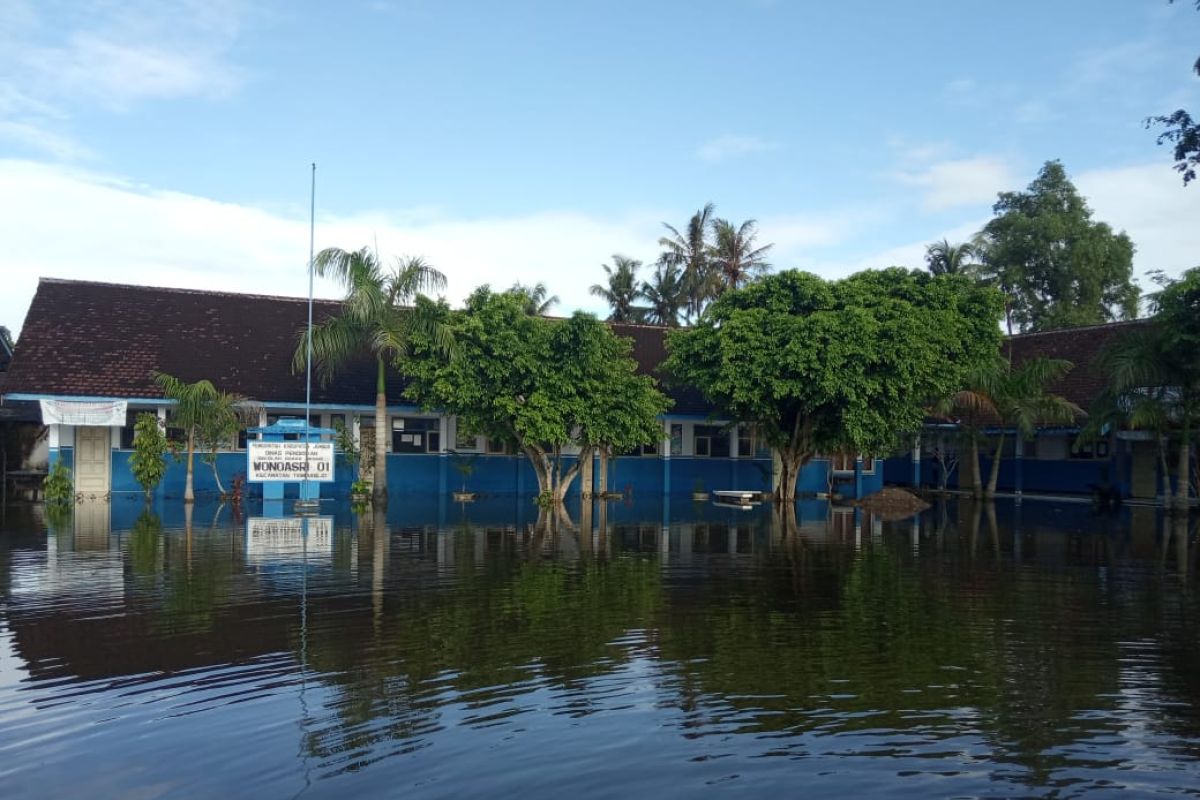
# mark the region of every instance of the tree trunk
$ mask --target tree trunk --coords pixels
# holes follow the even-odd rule
[[[607,446],[603,445],[599,447],[599,480],[598,493],[602,499],[608,492],[609,452],[609,450]]]
[[[773,499],[778,502],[787,503],[793,503],[796,498],[796,486],[800,472],[807,459],[806,455],[791,448],[779,450],[779,478]]]
[[[1189,507],[1190,485],[1190,432],[1185,428],[1180,444],[1178,467],[1177,471],[1178,475],[1175,497],[1176,506],[1182,513],[1186,513]]]
[[[595,448],[590,446],[584,448],[580,455],[580,460],[581,466],[580,470],[581,492],[583,498],[587,499],[592,497],[594,485],[594,467],[593,463]]]
[[[530,445],[522,445],[522,449],[530,460],[535,472],[538,483],[539,497],[547,497],[554,503],[561,503],[574,479],[578,475],[581,468],[581,462],[578,461],[565,471],[560,474],[558,467],[550,454],[538,446]]]
[[[1173,506],[1171,481],[1171,477],[1167,458],[1168,450],[1168,442],[1167,437],[1163,436],[1159,438],[1159,455],[1162,483],[1163,503],[1164,507],[1169,508]]]
[[[980,458],[980,451],[976,434],[972,431],[970,439],[971,443],[970,450],[970,455],[972,462],[972,493],[977,500],[983,496],[982,483],[982,468]]]
[[[219,475],[217,451],[214,449],[211,454],[212,459],[211,464],[215,482],[220,496],[224,497],[226,493],[224,489]]]
[[[193,480],[194,458],[194,441],[195,439],[194,428],[188,433],[185,487],[184,500],[185,504],[194,502]]]
[[[993,455],[987,489],[986,495],[989,497],[994,497],[996,490],[1005,437],[1002,432]]]
[[[386,508],[388,498],[387,481],[387,457],[390,432],[387,425],[387,405],[385,375],[385,366],[382,358],[377,358],[377,389],[375,405],[375,462],[373,470],[373,503],[382,508]]]

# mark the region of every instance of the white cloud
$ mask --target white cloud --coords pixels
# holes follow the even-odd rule
[[[9,0],[2,9],[5,24],[0,27],[0,139],[68,160],[88,156],[88,149],[76,141],[69,124],[74,111],[90,108],[121,112],[143,101],[185,97],[220,97],[237,90],[243,75],[225,59],[239,33],[243,15],[239,0],[131,0],[119,3],[89,0],[72,3],[51,20],[45,7]]]
[[[896,174],[897,179],[903,183],[923,190],[922,209],[929,211],[941,211],[966,206],[976,206],[993,202],[998,192],[1017,188],[1021,181],[1006,160],[997,156],[984,155],[971,158],[938,162],[916,171],[903,171]]]
[[[713,163],[779,149],[778,143],[756,136],[731,134],[720,136],[706,142],[697,148],[696,153],[697,157],[704,161]]]

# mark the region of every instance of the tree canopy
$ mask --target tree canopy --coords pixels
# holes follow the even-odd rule
[[[1197,177],[1197,168],[1200,168],[1200,122],[1195,121],[1189,112],[1183,109],[1178,109],[1171,114],[1152,116],[1146,120],[1147,127],[1161,126],[1165,128],[1157,138],[1158,145],[1169,144],[1173,146],[1174,169],[1181,174],[1185,187]],[[1200,76],[1200,58],[1193,64],[1193,71]],[[1200,0],[1194,0],[1195,8],[1200,11]]]
[[[967,371],[982,360],[994,358],[1000,342],[1001,300],[995,291],[957,275],[935,276],[899,268],[860,273],[836,282],[807,273],[786,270],[719,297],[695,327],[669,333],[667,369],[675,381],[696,387],[730,420],[754,425],[779,457],[777,496],[784,500],[795,499],[795,481],[801,467],[818,452],[886,452],[895,444],[897,433],[921,428],[928,399],[947,395],[961,387]]]
[[[1036,331],[1136,318],[1140,290],[1132,280],[1133,243],[1125,233],[1116,233],[1105,223],[1093,221],[1090,208],[1069,179],[1060,161],[1047,162],[1025,192],[1002,192],[994,208],[995,216],[982,231],[986,242],[984,276],[1005,294],[1009,329]]]
[[[455,339],[453,355],[440,354],[432,338],[414,336],[412,357],[397,366],[411,379],[405,395],[426,408],[438,408],[455,415],[465,429],[507,442],[530,459],[538,478],[540,492],[548,498],[560,502],[578,472],[580,459],[563,467],[564,450],[580,448],[588,458],[593,446],[609,446],[618,451],[661,440],[664,428],[658,418],[670,405],[650,377],[636,374],[636,364],[630,356],[630,344],[593,316],[579,312],[565,320],[552,320],[526,314],[526,298],[518,292],[496,293],[486,286],[476,289],[462,311],[452,311],[443,303],[418,301],[440,317]]]

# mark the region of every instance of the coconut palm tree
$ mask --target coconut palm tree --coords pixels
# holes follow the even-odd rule
[[[186,473],[184,503],[193,503],[194,456],[197,446],[211,447],[214,454],[219,446],[228,442],[237,432],[243,420],[248,420],[250,412],[247,399],[241,396],[220,391],[208,380],[187,383],[167,373],[156,373],[153,378],[163,391],[165,397],[174,403],[168,408],[168,426],[182,429],[186,437]],[[218,477],[218,488],[224,493]],[[216,469],[214,456],[214,474]]]
[[[1097,413],[1135,429],[1154,431],[1157,435],[1165,505],[1173,505],[1167,456],[1169,439],[1176,438],[1179,444],[1174,504],[1182,510],[1189,505],[1191,440],[1200,414],[1200,361],[1193,346],[1178,347],[1180,330],[1158,319],[1151,323],[1125,332],[1101,356],[1100,367],[1109,378],[1108,391],[1098,399]],[[1090,426],[1081,435],[1094,434]]]
[[[590,293],[605,300],[612,310],[607,320],[614,322],[639,322],[644,310],[634,305],[640,294],[636,274],[638,269],[642,266],[642,262],[615,253],[612,257],[613,266],[602,265],[607,277],[607,285],[593,284],[590,288]]]
[[[1039,424],[1070,424],[1085,414],[1077,405],[1047,390],[1048,386],[1060,380],[1073,366],[1070,361],[1040,357],[1014,367],[1008,359],[998,356],[994,360],[979,367],[970,374],[964,388],[942,403],[936,411],[958,415],[967,433],[973,467],[973,488],[975,496],[993,496],[996,491],[1006,428],[1014,428],[1018,436],[1032,438]],[[988,423],[1000,425],[1001,432],[994,445],[990,475],[985,490],[981,483],[979,448],[982,427]]]
[[[686,298],[685,316],[688,321],[698,318],[704,306],[712,295],[712,287],[710,263],[710,248],[708,237],[715,205],[710,202],[692,216],[683,232],[664,222],[669,235],[661,237],[658,242],[662,250],[659,261],[663,265],[680,269]]]
[[[241,429],[258,423],[261,407],[243,396],[222,391],[217,391],[216,395],[206,404],[196,432],[196,445],[206,453],[201,459],[210,465],[218,491],[222,496],[226,494],[219,475],[217,454],[219,450],[230,446],[236,439]]]
[[[549,295],[546,285],[540,281],[530,287],[518,282],[513,284],[510,291],[523,295],[526,299],[526,311],[533,316],[543,316],[549,313],[552,307],[560,302],[558,295]]]
[[[714,219],[712,223],[714,238],[710,258],[713,270],[718,279],[715,287],[717,296],[727,290],[736,289],[766,272],[770,267],[766,257],[774,244],[755,247],[756,232],[756,220],[747,220],[737,227],[725,219]]]
[[[980,248],[976,242],[966,242],[956,245],[951,244],[944,238],[927,246],[925,258],[929,270],[933,275],[952,274],[972,274],[977,271],[979,266],[976,262]]]
[[[655,267],[651,281],[642,281],[640,295],[649,303],[644,317],[648,322],[669,327],[677,327],[679,323],[679,314],[686,301],[686,293],[682,273],[678,268],[664,264],[660,261]]]
[[[447,285],[445,276],[419,257],[399,259],[390,267],[384,265],[373,250],[365,247],[357,252],[331,248],[320,251],[312,265],[317,275],[334,277],[345,289],[341,313],[312,326],[312,347],[314,364],[322,381],[327,382],[349,361],[368,353],[376,362],[375,447],[373,498],[381,507],[387,503],[387,466],[388,438],[386,382],[387,364],[401,361],[408,355],[410,335],[418,329],[430,335],[446,350],[451,346],[447,329],[431,317],[417,312],[411,307],[417,296],[426,291],[440,291]],[[304,370],[307,360],[305,334],[301,331],[293,362],[294,371]]]

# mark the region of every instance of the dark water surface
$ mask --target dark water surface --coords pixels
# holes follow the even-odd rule
[[[86,507],[47,523],[40,508],[8,508],[0,526],[0,797],[493,797],[896,796],[1053,797],[1200,794],[1200,606],[1195,589],[1195,531],[1143,509],[1097,518],[1086,506],[950,504],[895,523],[805,503],[794,525],[769,513],[691,505],[613,506],[548,531],[529,507],[509,501],[460,508],[395,501],[386,521],[333,508],[302,540],[296,529],[200,504],[189,523],[177,507],[138,516],[138,507]]]

